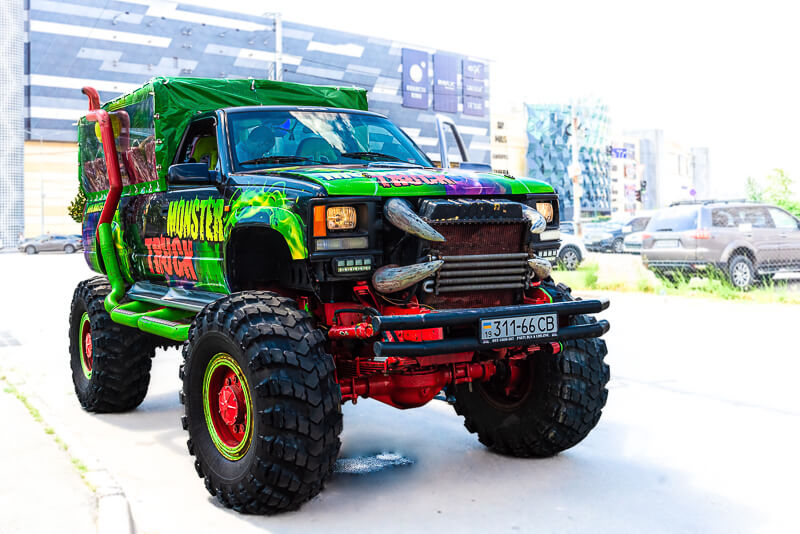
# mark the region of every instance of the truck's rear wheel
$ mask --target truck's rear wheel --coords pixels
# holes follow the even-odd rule
[[[104,307],[104,299],[112,289],[105,278],[97,277],[82,282],[77,286],[73,297],[69,322],[71,368],[76,394],[83,408],[92,412],[121,412],[130,410],[138,406],[146,396],[150,377],[151,360],[154,355],[154,344],[152,338],[146,334],[113,322]]]
[[[606,384],[609,379],[609,367],[602,361],[607,353],[605,342],[600,339],[581,339],[564,342],[562,351],[556,354],[537,353],[529,357],[523,370],[523,383],[515,392],[509,393],[499,384],[492,382],[469,384],[459,384],[454,387],[456,412],[464,417],[466,429],[477,434],[480,442],[499,453],[522,457],[547,457],[572,447],[585,438],[598,422],[607,398]],[[556,296],[555,300],[572,300],[564,286],[550,288]],[[587,324],[596,320],[592,317],[580,315],[572,318],[572,324]]]
[[[183,383],[181,399],[185,405],[184,428],[189,432],[188,451],[196,457],[195,466],[210,493],[226,506],[245,513],[274,513],[293,509],[320,492],[334,465],[340,446],[339,435],[342,429],[341,392],[335,380],[333,359],[324,350],[325,334],[314,328],[310,315],[298,309],[294,301],[266,292],[244,292],[230,295],[206,307],[195,319],[184,347],[184,363],[180,372]]]

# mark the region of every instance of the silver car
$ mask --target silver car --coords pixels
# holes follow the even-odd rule
[[[673,272],[698,273],[715,266],[726,273],[734,286],[746,289],[760,279],[768,278],[780,271],[800,271],[800,220],[781,208],[769,205],[740,202],[709,202],[703,203],[681,204],[660,210],[654,215],[643,234],[642,243],[643,262],[656,273],[669,277]]]
[[[51,235],[49,234],[23,240],[18,247],[19,251],[29,254],[35,254],[39,252],[52,251],[61,251],[70,254],[82,249],[82,238],[78,235]]]

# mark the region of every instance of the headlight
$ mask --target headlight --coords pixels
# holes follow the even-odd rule
[[[552,222],[554,213],[553,207],[552,203],[548,202],[537,202],[535,205],[536,210],[541,214],[548,223]]]
[[[356,211],[354,207],[348,206],[333,206],[327,208],[326,215],[326,225],[328,230],[353,230],[356,226]]]

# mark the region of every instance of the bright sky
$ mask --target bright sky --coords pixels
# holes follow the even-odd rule
[[[800,185],[800,152],[796,146],[800,116],[797,54],[800,49],[796,32],[799,10],[790,2],[704,2],[700,1],[636,2],[577,0],[567,2],[530,0],[526,2],[402,0],[398,1],[246,0],[183,0],[196,4],[257,14],[278,10],[288,20],[479,56],[491,60],[490,72],[492,105],[503,107],[503,103],[568,102],[572,97],[599,96],[609,103],[613,129],[638,128],[662,128],[667,136],[685,146],[709,146],[713,194],[741,195],[746,176],[761,178],[774,167],[785,168]]]

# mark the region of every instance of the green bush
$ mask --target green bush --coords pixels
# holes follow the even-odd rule
[[[79,187],[78,192],[68,207],[68,211],[71,218],[78,223],[82,223],[87,200],[82,188]]]

